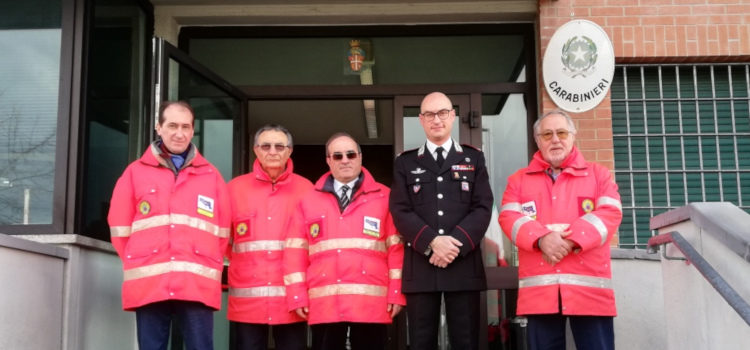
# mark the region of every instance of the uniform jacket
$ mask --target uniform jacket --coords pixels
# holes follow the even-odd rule
[[[425,145],[417,149],[404,152],[395,159],[393,183],[390,199],[390,209],[396,226],[406,242],[404,265],[403,290],[408,293],[442,291],[466,291],[487,289],[480,245],[489,224],[493,203],[493,198],[483,153],[473,147],[459,144],[455,141],[442,167],[438,168],[436,161],[426,149]],[[437,235],[450,235],[462,243],[459,256],[445,268],[439,268],[429,263],[429,244]]]
[[[294,312],[289,312],[286,303],[286,292],[283,281],[282,258],[285,239],[297,205],[301,196],[310,191],[313,186],[310,181],[294,173],[292,161],[287,161],[286,169],[273,183],[256,159],[252,172],[238,177],[228,183],[233,212],[232,217],[233,239],[231,252],[228,281],[229,285],[228,319],[236,322],[271,324],[281,324],[305,321]]]
[[[295,227],[287,238],[284,259],[284,280],[287,287],[287,303],[290,311],[302,307],[309,307],[309,324],[344,322],[377,323],[392,323],[387,311],[387,304],[405,305],[405,299],[401,292],[401,271],[403,259],[403,246],[388,211],[388,188],[374,180],[368,171],[363,168],[360,178],[353,190],[350,204],[341,213],[338,203],[338,198],[333,191],[333,178],[329,171],[316,182],[314,190],[304,197],[299,206],[295,221]]]
[[[225,183],[219,171],[198,153],[193,144],[180,172],[176,172],[169,157],[159,147],[160,141],[155,141],[140,159],[130,164],[118,180],[111,199],[108,220],[111,231],[111,241],[123,262],[124,280],[122,288],[123,308],[128,311],[153,302],[175,299],[199,302],[218,310],[221,304],[221,278],[223,266],[223,256],[228,242],[231,209]]]
[[[499,221],[504,232],[519,248],[519,281],[518,314],[547,314],[561,311],[567,315],[587,315],[616,316],[615,300],[611,280],[610,253],[609,243],[621,221],[622,212],[618,188],[608,169],[596,163],[586,162],[575,146],[562,165],[563,170],[554,183],[546,171],[550,166],[537,151],[528,167],[521,169],[509,177],[507,187],[504,193]],[[537,246],[537,241],[555,226],[567,227],[571,232],[567,238],[575,242],[579,248],[565,257],[561,262],[552,266],[543,261],[541,252]],[[561,298],[562,305],[558,305],[558,292]]]

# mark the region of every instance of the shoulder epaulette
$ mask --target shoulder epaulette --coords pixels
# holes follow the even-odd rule
[[[401,156],[403,154],[415,151],[416,151],[420,148],[415,148],[411,149],[405,150],[398,154],[398,156]]]
[[[481,152],[482,150],[478,148],[477,147],[470,144],[466,144],[462,143],[461,146],[468,147]]]

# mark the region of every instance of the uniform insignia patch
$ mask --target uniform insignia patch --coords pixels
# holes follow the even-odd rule
[[[139,212],[143,215],[148,215],[150,211],[150,203],[144,200],[139,203],[138,208]]]
[[[198,195],[197,204],[197,213],[201,214],[210,218],[213,218],[214,214],[214,199],[202,195]]]
[[[521,212],[528,217],[531,217],[532,219],[536,219],[537,213],[537,209],[534,201],[528,201],[530,202],[523,203],[521,206]]]
[[[462,181],[461,184],[461,189],[466,192],[470,191],[470,186],[468,182],[466,181]]]
[[[365,215],[363,223],[363,233],[366,235],[378,238],[380,237],[380,219],[367,216]]]
[[[320,231],[320,227],[318,223],[314,223],[310,225],[309,230],[310,235],[314,238],[315,238],[319,235]]]
[[[237,225],[235,229],[237,234],[241,236],[247,233],[247,228],[248,230],[247,224],[243,222],[242,222],[238,224]]]
[[[595,205],[593,200],[592,198],[584,197],[580,197],[578,198],[579,204],[579,213],[581,216],[586,214],[589,213],[595,209]]]
[[[414,184],[412,188],[414,193],[416,194],[417,193],[420,191],[421,185],[419,184]]]
[[[471,162],[471,159],[468,157],[466,157],[465,160],[467,162]]]
[[[453,173],[454,175],[454,179],[459,179],[460,177],[459,171],[458,173],[457,171]]]
[[[418,167],[416,169],[411,171],[412,174],[416,174],[416,175],[425,173],[427,171],[423,169],[422,169]]]

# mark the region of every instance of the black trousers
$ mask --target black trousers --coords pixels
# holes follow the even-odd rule
[[[387,325],[375,323],[362,323],[343,322],[339,323],[328,323],[311,325],[312,337],[312,350],[346,350],[347,330],[349,330],[349,338],[352,350],[384,350],[387,343]]]
[[[438,348],[438,339],[441,299],[445,298],[446,315],[450,345],[452,350],[473,350],[478,349],[480,291],[466,291],[460,292],[406,293],[410,350],[433,350]]]
[[[306,322],[300,322],[288,324],[271,325],[265,324],[256,324],[236,322],[229,322],[234,332],[234,340],[231,348],[235,350],[264,350],[268,349],[268,338],[269,328],[271,326],[276,350],[307,350],[307,326]]]
[[[528,322],[527,329],[528,333],[529,349],[534,350],[566,350],[565,322],[569,319],[577,350],[614,350],[613,316],[568,316],[559,314],[527,315]]]

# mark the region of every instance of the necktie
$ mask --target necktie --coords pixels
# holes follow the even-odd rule
[[[444,149],[443,147],[437,147],[436,149],[437,157],[436,155],[436,160],[438,167],[442,168],[444,161],[443,153]]]
[[[344,185],[340,188],[341,194],[339,198],[339,204],[342,211],[344,210],[349,203],[349,198],[347,194],[349,189],[351,189],[346,185]]]
[[[182,166],[183,165],[185,160],[182,156],[178,155],[170,155],[170,157],[176,169],[179,170]]]

